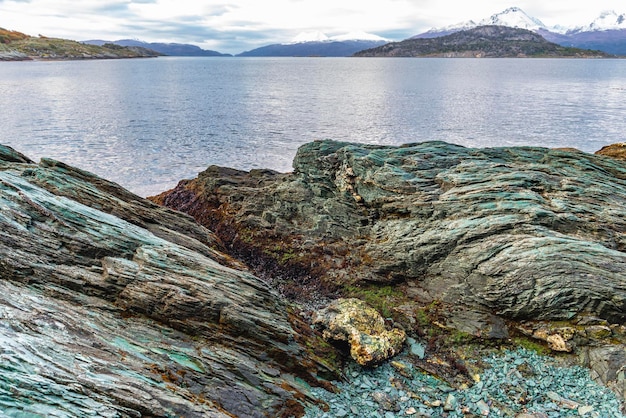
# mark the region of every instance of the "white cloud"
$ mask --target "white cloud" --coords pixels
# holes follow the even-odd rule
[[[589,23],[604,10],[626,11],[621,0],[598,0],[573,8],[570,0],[541,1],[537,0],[493,0],[460,2],[456,0],[394,0],[365,2],[360,0],[278,0],[267,2],[256,0],[121,0],[0,0],[0,26],[34,35],[41,34],[80,40],[97,38],[111,40],[123,38],[134,38],[150,41],[185,42],[224,52],[236,53],[270,43],[286,42],[305,31],[319,31],[331,36],[349,32],[365,31],[390,39],[403,39],[434,27],[446,26],[470,19],[477,21],[517,5],[530,15],[538,18],[548,25],[579,25]]]

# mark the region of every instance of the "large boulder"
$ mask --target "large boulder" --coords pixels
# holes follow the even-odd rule
[[[440,301],[454,307],[511,320],[567,320],[584,315],[597,317],[612,323],[623,323],[626,317],[626,166],[620,161],[577,151],[527,147],[473,149],[441,142],[431,142],[394,147],[319,141],[301,146],[294,161],[294,173],[282,174],[266,170],[240,171],[211,166],[194,180],[183,181],[174,189],[152,199],[158,203],[187,212],[216,232],[224,241],[229,252],[255,268],[261,274],[282,274],[284,294],[297,298],[313,287],[330,290],[373,283],[402,286],[408,296],[425,301]]]
[[[38,165],[10,148],[0,146],[0,409],[10,416],[104,416],[269,417],[302,415],[303,406],[313,401],[304,382],[316,385],[320,366],[297,341],[301,337],[293,330],[294,317],[275,292],[221,250],[223,246],[215,235],[186,215],[163,208],[130,193],[115,184],[56,161],[44,159]]]

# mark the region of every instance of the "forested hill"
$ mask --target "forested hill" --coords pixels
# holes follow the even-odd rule
[[[390,43],[377,47],[358,52],[353,56],[368,57],[580,57],[584,58],[597,57],[607,57],[612,56],[601,51],[594,51],[561,46],[547,41],[536,33],[528,30],[503,26],[488,25],[457,32],[449,35],[436,38],[408,39],[403,41]]]

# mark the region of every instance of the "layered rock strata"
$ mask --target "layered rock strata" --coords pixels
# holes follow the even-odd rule
[[[580,354],[581,362],[591,368],[593,375],[624,398],[624,373],[618,361],[599,362],[598,353],[610,352],[615,359],[623,359],[626,336],[626,241],[626,166],[619,159],[567,149],[528,147],[475,149],[439,142],[409,144],[398,147],[352,144],[327,140],[306,144],[298,150],[291,173],[282,174],[268,170],[241,171],[211,166],[195,179],[181,181],[176,188],[151,199],[158,203],[188,213],[223,239],[227,252],[248,264],[257,274],[273,279],[284,295],[313,310],[323,307],[322,301],[340,296],[360,296],[380,302],[378,307],[401,322],[411,337],[425,334],[423,327],[435,326],[472,337],[507,339],[518,335],[544,343],[552,350]],[[428,369],[435,362],[421,364]]]
[[[372,283],[403,284],[414,299],[437,300],[515,320],[536,319],[562,320],[585,314],[621,324],[626,316],[626,168],[622,162],[579,152],[526,147],[474,149],[438,142],[389,147],[320,141],[301,146],[294,161],[294,173],[284,174],[259,170],[244,172],[212,166],[193,180],[182,181],[176,188],[153,199],[158,202],[189,213],[223,237],[232,255],[280,271],[297,286],[312,280],[327,287]]]
[[[305,382],[316,385],[321,366],[299,345],[285,304],[263,281],[241,269],[241,264],[220,252],[220,242],[212,233],[185,215],[157,206],[91,174],[45,158],[38,165],[8,147],[0,146],[0,410],[9,415],[138,417],[143,416],[235,417],[298,416],[310,399]]]

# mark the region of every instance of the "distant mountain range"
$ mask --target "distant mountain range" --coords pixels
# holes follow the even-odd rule
[[[539,34],[549,41],[567,47],[598,50],[617,55],[626,55],[626,13],[619,14],[613,11],[608,11],[603,13],[589,24],[584,26],[573,28],[568,28],[561,26],[548,27],[538,19],[528,15],[521,9],[517,7],[511,7],[500,13],[495,14],[477,23],[471,20],[440,28],[434,28],[410,38],[411,39],[435,38],[461,31],[487,25],[497,25],[530,30]]]
[[[414,39],[437,38],[458,32],[483,26],[503,26],[530,30],[543,36],[546,40],[562,46],[603,51],[610,54],[626,56],[626,13],[619,14],[613,11],[606,11],[586,25],[572,28],[560,26],[548,27],[538,19],[528,15],[518,7],[512,7],[478,22],[471,20],[440,28],[434,28],[410,38]],[[290,42],[267,45],[235,55],[240,57],[261,56],[326,56],[330,57],[341,56],[350,56],[360,51],[377,47],[389,43],[389,40],[367,33],[354,33],[331,37],[319,32],[307,32],[299,35]],[[232,55],[204,49],[194,45],[174,43],[151,43],[127,39],[112,42],[99,40],[83,41],[88,44],[102,45],[106,43],[111,43],[123,46],[148,48],[164,55],[181,56],[232,56]]]
[[[278,56],[282,57],[293,56],[309,56],[342,57],[350,56],[359,51],[375,47],[390,41],[378,36],[362,32],[356,32],[330,37],[321,32],[316,31],[314,32],[305,32],[301,33],[288,43],[273,44],[254,49],[237,55],[242,57],[265,56]]]
[[[484,25],[433,38],[411,38],[403,41],[390,43],[374,48],[358,52],[354,56],[367,57],[488,57],[492,58],[511,57],[574,57],[578,58],[605,57],[610,55],[604,52],[562,46],[548,41],[539,34],[530,30],[496,25]]]
[[[130,39],[123,39],[115,41],[91,40],[83,41],[83,43],[88,44],[101,46],[105,44],[114,44],[126,47],[140,47],[152,50],[164,55],[173,56],[194,56],[198,57],[217,56],[233,56],[230,54],[226,54],[215,51],[202,49],[196,45],[175,43],[151,43]]]
[[[239,57],[259,57],[263,56],[267,57],[271,56],[278,57],[314,56],[333,57],[343,57],[350,56],[357,52],[388,43],[385,41],[358,40],[348,40],[344,41],[311,41],[288,44],[275,44],[262,47],[236,55]]]
[[[359,51],[384,44],[390,41],[375,35],[360,32],[330,37],[320,32],[305,32],[300,34],[290,42],[286,43],[268,45],[237,54],[238,57],[286,57],[309,56],[340,57],[350,56]],[[229,54],[225,54],[215,51],[201,49],[196,45],[173,43],[151,43],[128,39],[124,39],[115,41],[95,40],[82,41],[87,44],[102,45],[111,43],[122,46],[147,48],[168,56],[233,56]]]

